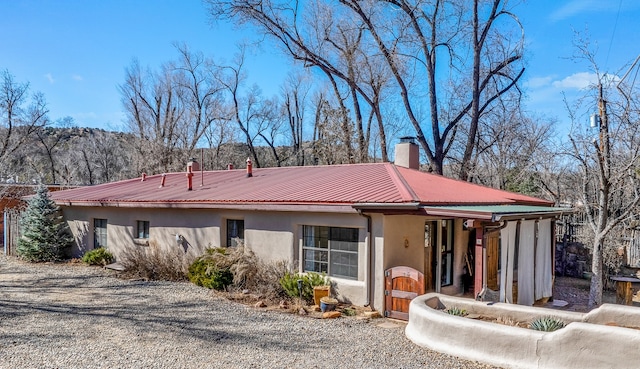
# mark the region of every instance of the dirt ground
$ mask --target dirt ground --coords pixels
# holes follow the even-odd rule
[[[569,304],[561,308],[563,310],[582,312],[589,312],[588,304],[590,280],[570,277],[560,277],[556,276],[555,278],[554,295],[554,300],[560,300],[565,301]],[[615,303],[615,290],[605,290],[603,294],[603,303]]]

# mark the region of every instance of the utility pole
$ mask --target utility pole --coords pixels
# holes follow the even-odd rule
[[[598,102],[599,114],[600,118],[599,137],[600,142],[599,149],[599,159],[603,165],[604,174],[607,179],[610,177],[610,143],[608,126],[607,103],[603,95],[603,90],[602,83],[599,83]]]

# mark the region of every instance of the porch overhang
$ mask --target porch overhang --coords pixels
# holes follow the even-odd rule
[[[556,218],[564,214],[573,212],[572,208],[519,205],[462,205],[460,206],[423,206],[422,209],[426,215],[447,217],[460,218],[483,220],[493,222],[523,219],[535,219]]]

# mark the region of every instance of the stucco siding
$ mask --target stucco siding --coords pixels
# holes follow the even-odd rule
[[[94,218],[107,219],[108,249],[118,257],[127,248],[145,246],[136,241],[136,222],[140,220],[149,221],[149,233],[148,246],[166,250],[184,248],[192,256],[200,255],[208,247],[226,246],[226,219],[244,220],[245,245],[253,251],[260,260],[267,262],[286,260],[294,270],[303,272],[303,239],[302,231],[303,225],[358,228],[358,267],[357,280],[329,276],[334,283],[337,296],[343,300],[360,305],[370,304],[373,308],[382,310],[384,306],[384,270],[396,266],[409,266],[425,273],[432,273],[425,266],[424,224],[427,218],[420,216],[371,214],[371,234],[367,228],[367,218],[358,214],[248,211],[206,209],[141,209],[97,207],[63,207],[64,215],[70,226],[76,241],[73,251],[75,258],[93,248],[93,222]],[[460,281],[468,239],[468,232],[462,230],[462,221],[457,219],[454,223],[454,285],[442,288],[442,293],[457,294],[461,291]],[[175,235],[180,235],[184,242],[178,243]]]
[[[384,267],[386,269],[397,266],[408,266],[423,272],[424,269],[424,235],[425,217],[406,215],[386,215],[384,222],[384,240],[385,244]]]
[[[71,229],[76,243],[72,249],[72,256],[77,257],[94,248],[94,234],[93,223],[94,219],[107,219],[107,247],[117,258],[125,249],[133,247],[156,247],[167,250],[174,248],[185,247],[187,252],[193,255],[199,255],[208,247],[215,247],[220,246],[220,226],[215,224],[220,222],[218,214],[203,210],[190,210],[168,209],[159,210],[149,209],[138,209],[134,210],[121,208],[63,207],[63,214]],[[137,221],[149,221],[149,232],[148,245],[135,242]],[[176,241],[176,235],[182,236],[184,243],[180,244]]]

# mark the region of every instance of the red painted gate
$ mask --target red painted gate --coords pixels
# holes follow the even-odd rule
[[[384,313],[385,317],[405,320],[409,320],[409,305],[412,299],[424,293],[424,274],[410,267],[402,266],[387,269],[385,272],[385,309]]]

